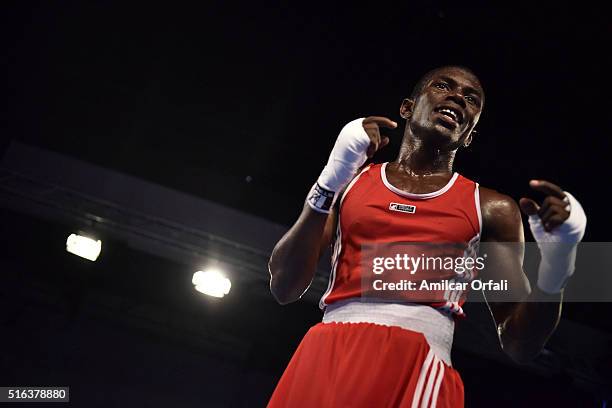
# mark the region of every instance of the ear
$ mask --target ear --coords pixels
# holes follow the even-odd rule
[[[409,119],[412,115],[415,102],[411,99],[407,98],[402,101],[402,103],[400,107],[400,116],[405,119]]]
[[[465,139],[463,145],[465,146],[463,147],[468,147],[472,142],[474,135],[478,133],[474,128]]]

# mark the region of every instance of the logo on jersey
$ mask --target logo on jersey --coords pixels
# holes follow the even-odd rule
[[[389,210],[401,212],[410,214],[414,214],[416,210],[416,206],[412,205],[396,203],[390,203],[389,206]]]

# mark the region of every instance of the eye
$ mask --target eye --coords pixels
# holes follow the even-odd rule
[[[465,100],[469,102],[468,103],[472,104],[476,104],[477,103],[477,99],[473,96],[469,95],[465,97]]]
[[[443,82],[436,82],[432,85],[435,87],[442,90],[448,90],[449,88],[447,84]]]

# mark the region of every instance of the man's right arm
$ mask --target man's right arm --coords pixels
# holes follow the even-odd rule
[[[286,304],[298,300],[308,288],[313,280],[320,257],[332,241],[337,215],[337,209],[332,210],[328,215],[312,210],[306,202],[299,217],[296,222],[275,246],[268,264],[271,277],[270,284],[271,291],[277,301],[281,304]]]
[[[388,144],[389,139],[381,135],[378,127],[395,128],[398,124],[385,117],[372,116],[354,120],[343,127],[332,150],[327,164],[310,191],[299,219],[276,245],[269,261],[269,270],[271,277],[270,285],[272,293],[279,303],[285,304],[298,300],[308,288],[313,279],[320,256],[330,243],[335,228],[338,211],[337,204],[342,193],[361,166],[378,150]]]

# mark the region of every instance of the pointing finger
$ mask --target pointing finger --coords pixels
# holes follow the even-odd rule
[[[363,122],[364,127],[369,124],[375,124],[386,128],[393,129],[397,127],[397,123],[394,121],[386,117],[378,116],[371,116],[366,118],[365,118]]]
[[[529,184],[534,190],[539,191],[547,195],[556,197],[563,200],[566,196],[562,189],[558,186],[550,182],[543,180],[531,180]]]

